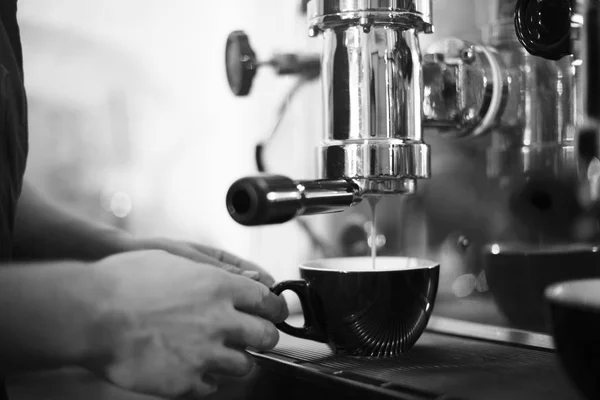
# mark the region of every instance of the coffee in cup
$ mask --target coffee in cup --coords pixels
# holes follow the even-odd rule
[[[329,344],[335,353],[355,356],[378,357],[392,357],[406,352],[411,349],[425,329],[432,313],[438,287],[439,264],[427,260],[402,257],[377,257],[377,269],[372,268],[372,261],[370,257],[334,258],[307,262],[300,266],[301,280],[285,281],[273,286],[272,291],[278,295],[287,290],[294,292],[299,298],[305,321],[303,327],[294,327],[284,322],[276,326],[283,332],[296,337]]]

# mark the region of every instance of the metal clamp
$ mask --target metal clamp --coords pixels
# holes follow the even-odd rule
[[[434,128],[444,135],[457,137],[478,136],[487,132],[494,127],[502,113],[507,99],[507,78],[500,57],[494,49],[454,38],[450,38],[436,43],[429,48],[423,63],[424,95],[424,127]]]

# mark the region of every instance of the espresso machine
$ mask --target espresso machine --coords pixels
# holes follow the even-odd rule
[[[297,75],[301,83],[321,78],[323,118],[322,139],[317,147],[318,177],[303,180],[265,173],[261,143],[256,150],[258,175],[237,180],[226,195],[230,217],[244,226],[299,222],[322,255],[365,256],[371,246],[377,246],[380,254],[412,256],[440,260],[442,277],[433,316],[419,347],[400,360],[355,360],[338,358],[316,344],[287,342],[272,352],[254,355],[266,367],[311,380],[337,393],[344,387],[364,398],[443,399],[578,398],[555,364],[543,295],[544,288],[557,281],[600,276],[600,228],[598,216],[600,191],[600,91],[596,55],[600,45],[600,3],[594,0],[498,0],[495,19],[482,28],[479,42],[448,36],[422,50],[420,40],[435,30],[432,0],[309,0],[305,4],[309,35],[322,41],[321,54],[277,54],[268,62],[259,62],[244,32],[232,32],[227,43],[227,68],[230,87],[237,96],[248,96],[258,69],[271,66],[279,75]],[[335,246],[322,242],[303,216],[332,213],[329,236],[338,238]],[[383,198],[375,237],[367,227],[371,220],[364,203],[370,196]],[[533,381],[553,382],[544,386]],[[492,378],[504,372],[504,379]]]

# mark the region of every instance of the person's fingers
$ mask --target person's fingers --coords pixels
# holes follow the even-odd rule
[[[201,251],[191,244],[167,240],[150,240],[142,242],[142,247],[151,249],[155,248],[160,249],[169,253],[198,263],[202,263],[214,266],[234,274],[241,275],[260,282],[263,275],[260,271],[243,269],[234,263],[230,263],[223,261],[232,259],[228,257],[222,257],[222,259]],[[237,264],[244,265],[242,262]]]
[[[163,245],[163,250],[171,254],[199,263],[203,263],[217,267],[231,273],[244,276],[257,281],[260,279],[260,273],[255,271],[246,271],[241,268],[234,265],[223,262],[209,255],[196,250],[190,246],[182,244],[165,242],[168,244]]]
[[[189,259],[195,262],[207,264],[215,266],[229,272],[259,281],[265,285],[271,287],[274,283],[274,279],[263,269],[256,265],[224,251],[199,244],[183,242],[167,239],[145,239],[134,241],[131,247],[137,249],[162,250],[174,255]]]
[[[279,332],[275,326],[270,322],[261,318],[255,316],[242,313],[238,313],[234,319],[229,320],[229,322],[222,327],[226,339],[226,343],[234,347],[242,348],[251,347],[260,350],[270,350],[275,347],[279,340]]]
[[[274,285],[275,281],[271,275],[265,270],[256,264],[238,257],[228,252],[222,250],[199,244],[190,244],[190,246],[197,250],[197,251],[209,256],[221,262],[241,269],[247,271],[255,271],[260,273],[260,281],[267,286],[270,287]]]
[[[232,276],[233,279],[229,279],[229,287],[233,301],[233,305],[237,310],[262,317],[270,321],[277,323],[284,321],[289,315],[289,311],[285,299],[281,296],[275,294],[266,286],[254,281],[236,276]]]
[[[254,362],[251,356],[242,350],[237,350],[224,346],[216,349],[209,362],[208,369],[213,373],[226,376],[237,377],[243,377],[249,374],[254,366]]]
[[[202,252],[197,251],[192,247],[176,243],[169,245],[165,250],[181,257],[187,258],[193,261],[200,263],[204,263],[216,266],[223,268],[228,267],[230,272],[239,271],[242,269],[234,265],[227,265],[223,262],[209,255]]]

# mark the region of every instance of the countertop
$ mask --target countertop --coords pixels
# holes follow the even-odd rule
[[[552,351],[518,348],[508,345],[429,332],[425,334],[409,354],[396,362],[392,360],[372,362],[367,360],[345,360],[331,354],[326,345],[296,339],[283,334],[276,349],[261,356],[256,354],[259,363],[253,372],[245,379],[228,381],[220,392],[208,398],[212,400],[244,400],[280,398],[292,399],[302,399],[321,395],[328,398],[366,398],[372,399],[369,384],[373,389],[394,383],[398,385],[401,396],[390,398],[443,399],[439,395],[453,394],[462,400],[480,399],[479,394],[486,393],[482,400],[513,398],[570,400],[579,398],[561,372]],[[161,400],[157,398],[130,393],[114,386],[81,369],[65,369],[18,376],[8,381],[8,391],[11,400],[73,400],[77,399],[96,400],[114,399],[119,400]],[[339,377],[347,375],[367,381],[366,392],[357,396],[355,388],[345,383],[330,383],[335,374]],[[300,319],[294,325],[302,324]],[[320,385],[320,380],[327,384]],[[535,394],[532,398],[527,393]]]

